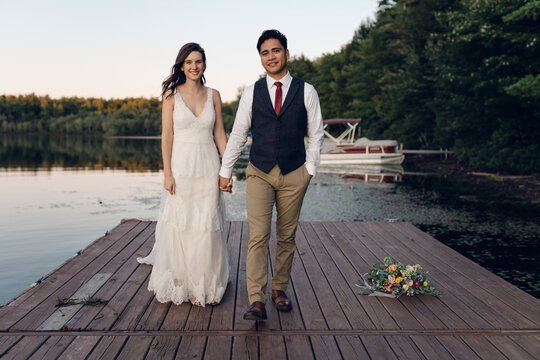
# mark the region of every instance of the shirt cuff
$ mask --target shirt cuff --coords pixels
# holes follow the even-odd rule
[[[226,168],[222,166],[219,172],[219,176],[223,177],[224,178],[231,178],[232,176],[232,168]]]
[[[313,176],[315,176],[316,172],[316,166],[312,163],[305,163],[306,168],[309,174]]]

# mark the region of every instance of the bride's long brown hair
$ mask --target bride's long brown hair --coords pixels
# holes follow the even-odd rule
[[[193,42],[191,42],[182,46],[176,58],[175,64],[171,67],[171,75],[164,80],[162,84],[162,96],[164,96],[168,90],[172,90],[170,96],[176,93],[176,87],[186,82],[186,78],[185,73],[181,69],[182,66],[185,60],[190,54],[191,52],[196,51],[201,53],[203,61],[203,74],[200,79],[201,85],[205,84],[204,72],[206,68],[206,57],[204,49],[198,44]]]

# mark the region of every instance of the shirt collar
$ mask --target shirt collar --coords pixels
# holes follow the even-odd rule
[[[276,80],[271,77],[268,75],[266,76],[267,84],[268,89],[270,90],[276,81],[280,81],[282,83],[282,87],[283,87],[287,88],[290,84],[292,80],[292,77],[288,71],[287,73],[284,77],[279,80]]]

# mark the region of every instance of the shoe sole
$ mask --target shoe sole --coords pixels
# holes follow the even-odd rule
[[[244,315],[243,318],[245,320],[249,320],[262,321],[267,320],[267,316],[261,317],[256,316],[252,315]]]

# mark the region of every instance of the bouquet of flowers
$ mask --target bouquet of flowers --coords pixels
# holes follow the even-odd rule
[[[419,264],[413,265],[405,265],[398,263],[391,257],[385,257],[382,264],[378,262],[374,265],[369,273],[364,275],[364,285],[358,285],[362,290],[358,293],[365,294],[372,296],[383,296],[396,298],[401,295],[414,296],[412,295],[425,294],[440,297],[440,292],[430,285],[427,278],[427,272],[424,272]],[[366,280],[367,274],[370,277]]]

